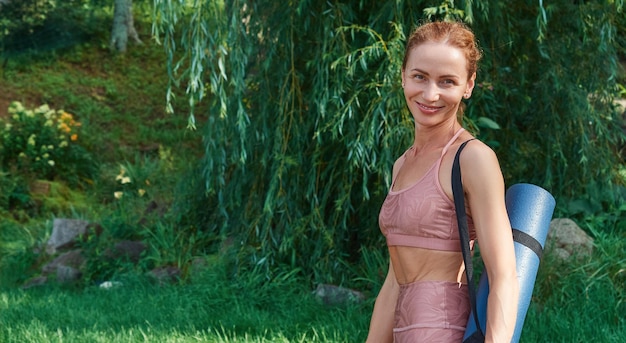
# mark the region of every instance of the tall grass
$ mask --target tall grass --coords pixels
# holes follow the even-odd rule
[[[370,304],[328,307],[316,301],[302,280],[292,273],[287,273],[268,280],[261,274],[250,272],[239,278],[229,277],[223,268],[214,266],[194,278],[189,284],[158,286],[140,277],[121,278],[122,286],[105,290],[95,286],[80,290],[51,287],[31,290],[4,289],[0,296],[0,341],[5,342],[231,342],[349,342],[364,341]]]

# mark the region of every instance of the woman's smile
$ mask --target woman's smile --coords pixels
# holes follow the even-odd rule
[[[429,106],[419,102],[416,102],[417,106],[419,107],[421,111],[427,114],[433,114],[446,106]]]

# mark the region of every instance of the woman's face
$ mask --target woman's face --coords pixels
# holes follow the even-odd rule
[[[469,98],[474,86],[475,74],[468,78],[467,61],[462,51],[458,48],[443,43],[427,42],[414,47],[408,57],[405,69],[402,72],[402,80],[406,102],[417,123],[424,126],[435,126],[449,120],[456,120],[456,114],[460,103],[463,97]]]

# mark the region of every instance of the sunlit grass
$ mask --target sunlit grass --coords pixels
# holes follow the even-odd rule
[[[104,290],[95,285],[78,289],[49,286],[24,290],[13,288],[3,288],[0,295],[0,342],[277,342],[364,342],[373,305],[372,298],[361,304],[330,307],[316,301],[310,291],[311,287],[296,273],[286,273],[270,277],[255,271],[242,272],[238,276],[230,275],[218,259],[211,259],[213,264],[203,272],[195,274],[188,283],[159,286],[140,276],[127,275],[118,277],[123,286]],[[542,266],[520,342],[623,342],[626,335],[624,292],[624,265],[623,240],[607,237],[599,239],[600,248],[592,260],[566,266],[547,258]]]
[[[180,285],[159,286],[137,277],[128,277],[119,288],[101,289],[95,285],[81,290],[50,287],[30,290],[4,289],[0,298],[0,341],[5,342],[348,342],[363,341],[371,304],[329,307],[317,302],[298,277],[278,277],[276,281],[266,281],[264,276],[252,272],[240,278],[227,277],[223,271],[209,270],[188,284]]]

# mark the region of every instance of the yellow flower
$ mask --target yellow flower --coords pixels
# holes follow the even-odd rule
[[[121,180],[121,184],[124,184],[131,183],[131,178],[129,177],[122,177]]]
[[[59,147],[62,147],[60,148],[68,146],[68,142],[64,140],[59,143]]]
[[[72,114],[66,112],[62,110],[58,111],[61,113],[60,119],[63,121],[72,121],[73,119]]]
[[[146,192],[144,189],[138,189],[138,193],[141,198]]]
[[[45,104],[39,107],[35,110],[37,113],[41,113],[44,114],[50,111],[49,105]]]
[[[58,124],[58,129],[66,133],[68,133],[72,130],[71,129],[66,123],[62,122]]]
[[[71,141],[76,141],[78,139],[78,135],[76,134],[72,134],[70,137]]]
[[[124,167],[120,166],[120,173],[116,176],[115,180],[117,181],[122,180],[124,176],[126,171]]]
[[[15,113],[20,112],[24,110],[24,106],[20,102],[14,101],[16,102],[12,102],[10,107],[9,108],[9,112],[11,113]]]
[[[48,163],[50,166],[54,166],[55,164],[56,163],[52,160],[49,160]]]
[[[123,192],[119,191],[115,191],[117,192],[114,192],[114,196],[116,199],[120,199],[123,195]]]
[[[28,138],[28,142],[27,143],[32,146],[35,146],[36,142],[35,140],[36,136],[35,134],[30,134],[32,135]]]

